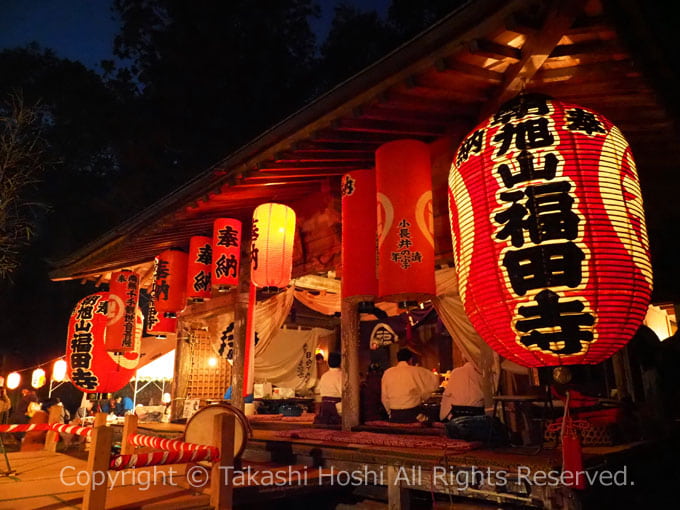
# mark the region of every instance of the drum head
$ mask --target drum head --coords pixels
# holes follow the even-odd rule
[[[251,435],[251,430],[250,425],[245,415],[238,409],[228,404],[211,404],[197,411],[188,421],[185,428],[184,441],[190,443],[216,446],[213,435],[214,417],[219,414],[230,414],[235,416],[234,459],[239,458],[245,449],[248,437]]]

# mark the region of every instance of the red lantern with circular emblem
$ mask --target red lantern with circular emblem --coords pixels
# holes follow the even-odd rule
[[[274,291],[288,286],[291,278],[296,220],[295,212],[290,207],[277,203],[266,203],[258,206],[253,214],[251,280],[256,287]]]
[[[371,169],[350,172],[342,177],[342,296],[344,300],[350,298],[359,302],[364,301],[373,301],[378,292],[378,286],[376,262],[377,252],[376,231],[377,227],[376,206],[376,190],[375,171]]]
[[[398,140],[381,145],[376,152],[376,181],[378,205],[378,235],[379,263],[378,267],[379,293],[382,300],[396,302],[417,302],[431,299],[435,294],[434,259],[434,241],[430,152],[426,144],[417,140]]]
[[[159,313],[169,317],[174,317],[186,307],[186,289],[188,256],[185,252],[175,248],[164,251],[155,258],[153,295],[156,309]]]
[[[128,352],[134,350],[134,335],[139,294],[139,276],[136,272],[129,270],[122,270],[112,273],[109,285],[108,311],[109,315],[106,330],[106,340],[107,350],[112,351]]]
[[[631,150],[619,129],[596,111],[537,95],[523,95],[508,103],[467,135],[456,153],[449,178],[449,201],[454,253],[462,300],[469,318],[482,338],[501,355],[526,367],[601,363],[625,345],[633,336],[643,320],[651,297],[652,274],[640,187]]]
[[[213,229],[212,248],[212,284],[214,288],[220,291],[226,291],[238,285],[238,280],[240,260],[240,254],[242,234],[242,225],[241,221],[231,218],[220,218],[214,221]]]
[[[126,385],[134,374],[140,359],[142,320],[141,310],[137,309],[134,339],[134,350],[127,352],[111,352],[106,349],[105,336],[107,321],[108,293],[101,292],[87,296],[79,301],[74,308],[69,321],[66,348],[67,373],[70,381],[79,389],[87,393],[109,393],[117,391]]]
[[[205,236],[193,236],[190,238],[187,271],[187,299],[192,302],[201,302],[211,297],[212,252],[212,238]]]

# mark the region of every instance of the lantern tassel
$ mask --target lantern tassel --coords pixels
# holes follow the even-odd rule
[[[562,471],[565,485],[575,489],[582,490],[586,488],[583,466],[582,452],[580,440],[575,426],[570,415],[570,395],[568,390],[566,394],[565,409],[561,427],[562,457]]]

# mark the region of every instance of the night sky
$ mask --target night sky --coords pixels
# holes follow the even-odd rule
[[[0,49],[22,46],[35,41],[43,47],[52,49],[60,57],[78,61],[96,71],[101,72],[100,60],[114,59],[112,52],[113,41],[119,26],[115,13],[111,11],[111,1],[105,0],[0,0]],[[335,0],[316,0],[321,9],[320,17],[310,21],[320,43],[328,32],[333,15],[333,6],[339,1]],[[353,0],[345,3],[353,4],[362,10],[375,10],[384,14],[391,0]]]

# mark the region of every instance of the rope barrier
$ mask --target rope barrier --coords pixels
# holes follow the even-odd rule
[[[109,470],[120,470],[130,468],[134,468],[159,465],[176,464],[204,461],[217,461],[218,459],[211,456],[215,453],[209,448],[189,451],[170,451],[125,455],[117,455],[112,457],[109,466]]]
[[[48,431],[50,430],[58,432],[75,434],[88,437],[92,435],[93,427],[84,427],[76,425],[63,424],[59,423],[50,424],[46,423],[39,423],[37,424],[8,424],[0,425],[0,433],[28,432],[33,431]]]
[[[0,425],[0,432],[6,432],[10,433],[17,432],[42,431],[46,431],[51,429],[51,425],[46,423],[41,423],[37,424],[8,424]]]
[[[77,425],[56,423],[51,425],[51,429],[57,432],[74,434],[87,437],[91,437],[93,432],[93,427],[85,427]]]
[[[178,452],[210,450],[210,456],[214,459],[219,458],[219,448],[212,446],[195,444],[173,439],[166,439],[155,436],[151,436],[142,434],[130,434],[127,439],[129,443],[135,446],[140,446],[154,448],[169,451]]]

